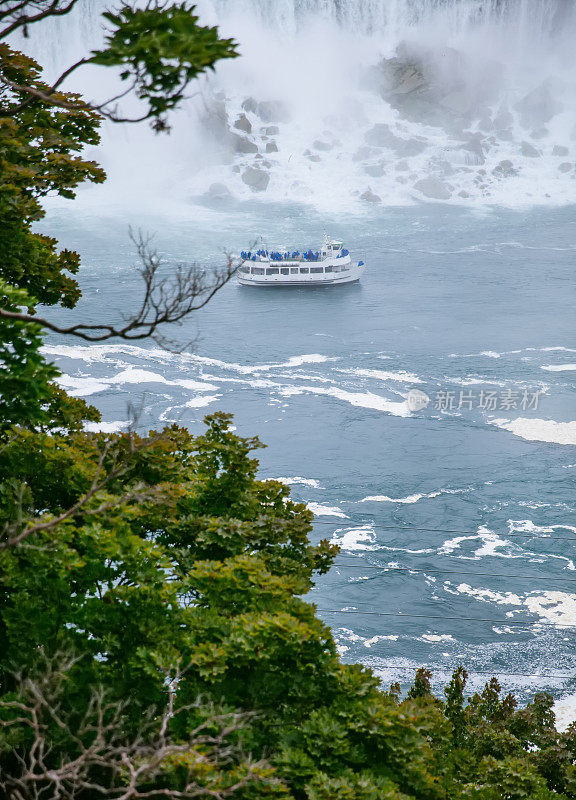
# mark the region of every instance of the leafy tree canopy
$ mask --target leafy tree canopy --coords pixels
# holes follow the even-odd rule
[[[150,4],[141,10],[125,4],[104,16],[110,28],[104,45],[48,85],[35,62],[0,40],[0,426],[0,791],[12,800],[168,797],[178,800],[195,797],[300,800],[563,800],[576,797],[576,725],[561,735],[555,730],[551,696],[541,693],[524,709],[494,681],[466,700],[466,671],[458,667],[442,698],[432,695],[430,671],[421,669],[405,699],[396,685],[384,692],[372,670],[340,661],[332,635],[305,597],[317,575],[328,570],[338,549],[326,541],[310,543],[311,511],[291,500],[284,484],[257,479],[259,440],[234,434],[228,414],[208,416],[204,435],[195,437],[177,425],[147,435],[90,433],[82,423],[99,420],[99,412],[55,386],[58,371],[43,357],[40,304],[73,308],[79,297],[77,254],[58,250],[56,240],[36,233],[32,225],[43,216],[41,199],[52,192],[71,199],[80,183],[105,179],[101,168],[83,156],[85,146],[97,144],[100,118],[125,119],[113,100],[97,105],[61,89],[66,76],[88,63],[120,68],[126,87],[145,105],[143,115],[158,130],[167,129],[166,113],[181,102],[190,81],[221,59],[237,56],[235,43],[200,25],[191,5]],[[0,4],[0,39],[72,9],[76,0],[12,0]],[[198,289],[197,277],[181,274],[188,301]]]

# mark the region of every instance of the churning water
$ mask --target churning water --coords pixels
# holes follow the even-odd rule
[[[471,671],[474,688],[495,672],[524,698],[542,687],[569,698],[575,658],[576,439],[574,292],[576,169],[574,63],[568,47],[576,32],[573,4],[559,0],[307,0],[248,0],[237,3],[202,3],[203,18],[238,38],[242,55],[199,84],[198,94],[176,118],[172,137],[107,129],[100,157],[111,172],[109,185],[81,192],[76,212],[53,202],[45,226],[84,255],[82,312],[87,319],[119,318],[139,291],[127,231],[129,223],[157,232],[156,243],[168,265],[193,259],[216,266],[223,250],[242,251],[261,233],[271,243],[317,247],[324,230],[340,237],[368,267],[361,285],[329,289],[260,291],[231,284],[176,335],[197,343],[180,354],[122,343],[88,346],[50,337],[46,350],[65,373],[62,385],[103,409],[106,430],[123,429],[129,401],[141,403],[143,427],[177,421],[199,432],[203,414],[219,409],[232,411],[240,434],[259,434],[269,448],[262,453],[262,476],[281,478],[317,513],[314,536],[341,544],[338,566],[319,581],[311,596],[333,628],[344,658],[369,663],[386,680],[404,680],[422,663],[433,667],[438,682],[461,662]],[[86,12],[53,31],[72,51],[99,34]],[[94,94],[104,90],[95,74],[89,77]],[[415,411],[415,389],[427,398]]]

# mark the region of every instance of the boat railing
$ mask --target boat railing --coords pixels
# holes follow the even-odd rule
[[[291,262],[306,263],[314,263],[324,261],[330,258],[343,258],[349,255],[349,251],[345,249],[334,255],[323,254],[323,253],[310,251],[302,253],[295,251],[293,253],[267,252],[269,251],[245,252],[241,252],[241,258],[246,261],[273,263]]]

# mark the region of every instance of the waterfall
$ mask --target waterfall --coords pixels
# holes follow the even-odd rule
[[[201,0],[198,6],[202,22],[219,25],[223,33],[238,39],[242,58],[218,66],[215,75],[199,80],[197,96],[175,117],[172,135],[163,141],[147,132],[106,129],[104,146],[99,155],[109,170],[115,191],[137,185],[136,197],[144,187],[137,160],[148,152],[145,184],[155,195],[220,204],[231,196],[272,200],[297,200],[326,208],[360,210],[370,204],[401,204],[423,199],[461,203],[503,203],[509,205],[574,202],[576,182],[576,69],[571,51],[576,33],[576,12],[570,0],[234,0]],[[101,0],[82,0],[70,18],[52,23],[47,37],[20,42],[24,49],[35,51],[52,74],[100,40],[102,32],[97,13],[106,6]],[[111,79],[94,69],[82,87],[101,98]]]

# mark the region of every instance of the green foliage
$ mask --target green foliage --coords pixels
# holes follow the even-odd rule
[[[254,453],[260,441],[232,433],[228,414],[207,417],[207,432],[198,438],[175,426],[148,437],[77,433],[68,436],[19,430],[0,452],[0,482],[4,525],[14,518],[14,507],[24,498],[26,515],[46,523],[87,494],[100,464],[110,479],[67,521],[34,534],[28,545],[0,550],[0,684],[5,701],[15,689],[14,671],[37,671],[45,660],[73,651],[78,659],[69,672],[68,714],[82,713],[95,686],[103,686],[115,702],[131,697],[123,724],[127,735],[134,735],[151,705],[160,710],[165,698],[165,674],[179,664],[178,708],[192,707],[199,695],[232,710],[256,711],[239,734],[243,750],[270,759],[274,781],[251,785],[249,797],[422,799],[546,800],[575,797],[576,733],[560,735],[554,730],[550,696],[540,695],[525,709],[517,709],[510,695],[501,698],[499,685],[492,679],[482,692],[465,701],[466,673],[459,667],[446,690],[445,704],[431,694],[429,672],[421,670],[406,699],[382,692],[371,670],[340,663],[330,631],[315,615],[314,607],[300,598],[311,587],[315,571],[327,569],[337,550],[326,542],[309,544],[310,511],[289,499],[287,487],[272,481],[259,481]],[[170,727],[176,740],[184,741],[201,713],[197,710],[177,714]],[[54,760],[61,758],[66,741],[54,743]]]
[[[102,50],[94,51],[89,61],[95,64],[121,67],[121,80],[132,82],[136,96],[147,103],[148,110],[145,116],[153,119],[157,130],[165,129],[165,114],[179,104],[190,81],[214,66],[220,59],[237,57],[236,45],[232,39],[221,39],[215,27],[199,26],[194,5],[185,2],[180,4],[157,3],[141,8],[124,5],[116,13],[106,12],[103,16],[113,27],[106,39],[106,47]]]
[[[78,284],[71,276],[79,270],[78,254],[65,250],[57,253],[55,239],[31,231],[32,224],[45,215],[39,200],[52,192],[73,199],[75,188],[84,181],[101,182],[105,176],[101,168],[93,162],[82,157],[81,152],[86,145],[96,145],[99,141],[99,116],[89,109],[65,109],[38,98],[31,99],[24,91],[2,89],[0,93],[0,124],[0,255],[0,278],[25,290],[38,302],[73,307],[80,296]],[[50,88],[40,77],[40,66],[30,58],[0,42],[0,75],[17,85],[22,85],[39,92],[47,92]],[[73,102],[78,96],[56,92],[51,97],[58,102]]]
[[[576,725],[561,735],[555,730],[551,696],[541,693],[524,709],[492,679],[481,692],[466,699],[467,672],[459,666],[441,698],[433,696],[430,670],[421,668],[405,698],[396,684],[385,693],[371,670],[340,662],[331,632],[304,598],[318,574],[326,573],[339,549],[326,541],[310,543],[312,513],[291,499],[285,484],[258,480],[258,440],[233,434],[230,415],[212,414],[201,437],[175,426],[145,436],[92,434],[83,429],[84,420],[99,420],[99,411],[68,395],[52,382],[59,373],[43,356],[41,327],[28,321],[1,318],[0,333],[0,786],[39,750],[34,738],[40,729],[47,772],[37,786],[51,797],[50,775],[92,748],[100,698],[106,698],[108,759],[140,740],[153,754],[170,741],[176,747],[147,776],[146,791],[181,796],[192,776],[200,795],[221,796],[232,787],[240,800],[576,800]],[[39,303],[73,307],[79,298],[77,254],[58,250],[56,240],[32,231],[42,214],[41,199],[51,192],[71,198],[80,182],[104,180],[102,169],[82,156],[84,146],[98,144],[99,117],[80,97],[49,88],[34,61],[0,43],[0,269],[0,298],[4,310],[35,309]],[[237,56],[234,42],[199,24],[193,6],[157,4],[138,9],[125,5],[105,16],[111,28],[105,47],[84,61],[120,68],[158,130],[166,128],[166,113],[181,102],[188,82],[220,60]],[[189,743],[194,731],[205,725],[216,738],[221,728],[215,709],[224,716],[248,713],[226,736],[226,758],[211,757],[206,741]],[[98,759],[86,765],[86,777],[116,789],[127,780],[126,768],[105,767]],[[35,733],[31,706],[37,699],[39,727]],[[168,693],[174,702],[161,734]],[[91,800],[91,789],[76,796]]]

